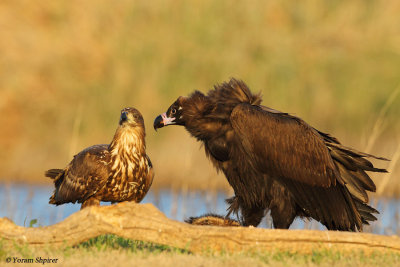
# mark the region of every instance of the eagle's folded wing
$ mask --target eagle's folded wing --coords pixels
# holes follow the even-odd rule
[[[109,158],[107,149],[107,145],[96,145],[86,149],[74,156],[73,160],[71,162],[66,168],[64,174],[55,181],[56,189],[53,197],[55,204],[60,204],[70,202],[77,202],[81,203],[93,195],[104,186],[107,181],[109,174],[109,166],[107,165]]]

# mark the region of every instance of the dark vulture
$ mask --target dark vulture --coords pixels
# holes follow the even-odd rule
[[[216,168],[224,173],[228,181],[234,190],[234,196],[227,200],[229,213],[241,214],[240,220],[243,225],[257,226],[268,210],[271,212],[274,227],[288,229],[295,217],[312,218],[320,222],[330,230],[362,231],[363,224],[376,220],[374,214],[379,212],[368,205],[368,196],[366,191],[376,191],[376,186],[365,171],[386,172],[385,169],[375,168],[367,158],[386,160],[342,145],[337,139],[312,127],[299,118],[261,105],[261,95],[252,94],[244,82],[232,79],[227,83],[217,85],[205,95],[197,90],[188,97],[180,97],[170,106],[166,112],[156,118],[154,122],[155,129],[170,125],[183,125],[191,135],[204,144],[205,152]]]
[[[151,186],[154,175],[152,164],[149,158],[146,154],[145,139],[145,129],[143,117],[137,109],[133,108],[124,108],[121,113],[118,127],[111,143],[91,146],[78,153],[64,169],[51,169],[45,172],[45,176],[54,179],[55,189],[54,193],[50,198],[49,204],[60,205],[66,203],[82,203],[81,209],[93,205],[99,205],[100,201],[116,203],[114,202],[131,201],[140,202],[144,197]]]

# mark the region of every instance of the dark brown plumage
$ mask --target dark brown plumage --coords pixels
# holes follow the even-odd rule
[[[242,81],[234,80],[216,86],[206,94],[196,91],[188,97],[180,97],[168,108],[167,112],[157,117],[154,123],[154,129],[173,124],[184,126],[189,133],[204,144],[206,154],[218,170],[222,170],[236,195],[227,201],[230,205],[228,214],[241,212],[243,224],[257,226],[266,212],[270,210],[275,228],[288,228],[296,217],[311,217],[325,225],[328,229],[337,230],[361,231],[363,224],[376,220],[374,213],[379,213],[368,205],[368,196],[366,191],[376,191],[375,185],[365,171],[386,172],[386,170],[375,168],[367,158],[384,159],[343,146],[336,138],[315,129],[299,118],[261,105],[261,95],[254,95]]]
[[[104,144],[91,146],[78,153],[68,165],[65,169],[51,169],[45,172],[45,176],[54,179],[55,189],[54,193],[50,198],[49,204],[59,205],[70,202],[75,203],[82,203],[81,209],[88,206],[95,205],[99,205],[100,201],[109,202],[113,202],[131,201],[140,202],[144,197],[151,186],[154,175],[153,168],[150,160],[145,151],[145,130],[143,118],[139,111],[134,108],[126,108],[121,111],[121,115],[118,127],[112,141],[109,145]]]
[[[218,226],[241,226],[239,222],[230,218],[228,218],[215,214],[209,213],[201,216],[195,217],[189,217],[191,218],[185,220],[185,222],[193,225],[197,225]]]

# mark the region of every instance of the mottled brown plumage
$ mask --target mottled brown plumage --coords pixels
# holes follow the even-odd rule
[[[241,226],[239,222],[233,219],[224,217],[216,214],[209,213],[201,216],[195,217],[189,217],[191,218],[185,220],[185,222],[194,225],[218,226]]]
[[[197,90],[188,97],[180,97],[168,108],[167,112],[157,117],[154,123],[155,129],[172,124],[184,126],[189,133],[204,144],[206,154],[217,169],[223,171],[236,195],[227,201],[230,205],[228,214],[241,212],[243,224],[257,226],[266,212],[270,210],[275,228],[289,228],[296,216],[314,218],[332,230],[362,230],[362,225],[375,220],[373,213],[378,213],[375,209],[369,206],[367,191],[376,191],[375,185],[365,171],[386,172],[386,170],[375,168],[367,158],[383,159],[343,146],[336,138],[315,129],[299,118],[261,105],[261,96],[252,94],[246,85],[241,81],[233,79],[226,83],[217,85],[205,95]]]
[[[91,146],[78,153],[68,165],[65,169],[51,169],[45,172],[45,176],[54,179],[55,189],[54,193],[51,197],[49,203],[58,205],[70,202],[75,203],[82,203],[81,209],[88,206],[95,205],[99,205],[100,201],[109,202],[113,202],[131,201],[140,202],[144,197],[151,186],[154,175],[153,168],[150,159],[146,154],[145,137],[145,130],[143,118],[139,111],[134,108],[126,108],[121,111],[121,115],[118,127],[112,141],[109,145],[104,144]]]

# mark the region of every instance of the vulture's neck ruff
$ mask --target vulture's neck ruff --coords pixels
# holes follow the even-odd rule
[[[181,103],[184,111],[183,116],[185,119],[185,127],[191,134],[193,136],[199,140],[205,141],[211,137],[213,137],[225,134],[229,127],[230,116],[233,109],[239,104],[244,103],[248,103],[252,105],[258,105],[261,103],[262,99],[260,94],[252,94],[249,89],[245,86],[243,82],[238,82],[238,84],[229,84],[225,83],[221,86],[217,86],[206,95],[198,91],[193,92],[189,97],[178,99]]]
[[[113,179],[119,176],[122,182],[129,182],[134,184],[142,181],[136,181],[138,177],[142,177],[144,173],[147,173],[149,169],[148,163],[146,159],[145,146],[145,134],[144,127],[137,126],[133,127],[127,125],[123,125],[118,128],[110,145],[109,150],[111,154],[111,164],[112,177]]]

